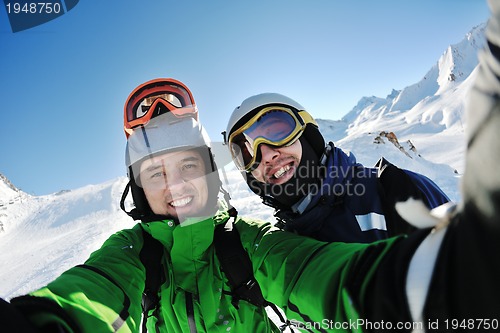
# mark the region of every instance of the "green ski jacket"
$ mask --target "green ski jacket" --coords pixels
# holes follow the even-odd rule
[[[378,262],[393,242],[389,240],[372,246],[360,244],[325,243],[276,229],[270,223],[238,217],[235,224],[239,232],[243,246],[249,254],[255,273],[265,298],[283,309],[289,319],[304,323],[313,331],[339,331],[327,324],[326,319],[342,322],[359,318],[353,306],[363,301],[363,291]],[[163,244],[165,249],[162,266],[165,272],[165,280],[161,285],[159,307],[149,314],[147,324],[149,332],[280,332],[267,316],[265,309],[256,307],[245,301],[240,301],[237,309],[231,302],[230,288],[216,255],[213,241],[215,225],[226,222],[230,217],[224,210],[213,217],[199,222],[176,225],[170,220],[142,223],[143,228]],[[56,302],[76,325],[72,325],[65,317],[49,312],[29,311],[30,320],[38,327],[55,320],[71,332],[140,332],[142,314],[141,301],[145,283],[145,268],[138,257],[143,243],[141,226],[137,225],[131,229],[123,230],[111,236],[83,265],[72,268],[46,286],[30,294],[37,299],[49,299]],[[364,254],[372,247],[377,248],[376,257],[370,256],[370,269],[363,268],[363,278],[354,278],[365,260]],[[348,289],[353,280],[360,289],[353,301]],[[23,303],[12,302],[22,308]]]

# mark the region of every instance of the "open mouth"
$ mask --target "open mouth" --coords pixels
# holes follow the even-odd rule
[[[169,203],[169,205],[175,208],[185,207],[186,206],[192,202],[193,198],[193,196],[188,196],[190,197],[186,197],[174,200]]]
[[[273,174],[273,177],[277,179],[281,178],[286,172],[290,170],[290,165],[286,165],[286,166],[281,167],[278,171]]]
[[[295,171],[294,162],[294,161],[291,162],[285,165],[280,166],[270,171],[269,175],[268,182],[272,184],[281,184],[289,180],[293,175]]]

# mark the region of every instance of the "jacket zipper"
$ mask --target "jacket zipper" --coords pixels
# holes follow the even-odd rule
[[[194,308],[192,294],[188,292],[185,293],[186,303],[186,307],[188,323],[190,331],[190,333],[196,333],[197,331],[196,324],[194,316]]]

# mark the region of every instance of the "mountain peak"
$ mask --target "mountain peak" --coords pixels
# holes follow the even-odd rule
[[[461,158],[465,150],[463,137],[465,124],[464,113],[467,94],[473,83],[478,63],[478,51],[485,46],[485,23],[472,28],[459,43],[450,45],[420,81],[401,90],[394,89],[384,98],[374,96],[362,97],[354,107],[337,123],[326,120],[321,122],[320,127],[327,140],[333,140],[341,148],[355,152],[359,161],[365,165],[374,165],[380,156],[386,156],[402,167],[442,179],[441,186],[452,192],[456,181],[456,173],[463,172],[464,166]],[[383,139],[380,133],[390,133],[392,138],[397,138],[395,145],[385,145],[387,135]],[[418,154],[414,149],[419,146]],[[436,174],[435,170],[444,171]]]
[[[399,94],[401,92],[400,90],[392,89],[392,92],[388,95],[387,95],[386,99],[388,100],[392,100],[396,98]]]
[[[438,61],[437,67],[439,72],[437,80],[439,87],[437,94],[451,86],[456,85],[456,83],[464,81],[472,72],[478,63],[477,53],[485,45],[485,23],[472,28],[470,32],[466,34],[463,40],[456,44],[450,45]]]
[[[354,108],[342,118],[343,121],[352,122],[356,121],[356,117],[373,118],[373,114],[369,117],[367,116],[365,111],[369,108],[372,112],[377,109],[379,112],[392,111],[408,111],[422,101],[444,93],[448,90],[455,88],[458,84],[466,80],[477,66],[478,62],[477,53],[485,44],[485,34],[486,22],[472,28],[459,43],[453,44],[448,47],[441,56],[435,65],[433,65],[420,81],[401,90],[392,90],[385,99],[374,96],[366,97],[362,97]]]
[[[21,191],[13,185],[9,180],[7,177],[0,173],[0,200],[3,198],[8,199],[13,196],[17,195],[17,194]]]

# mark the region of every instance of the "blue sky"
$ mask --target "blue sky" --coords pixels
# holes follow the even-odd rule
[[[372,1],[302,0],[204,1],[116,0],[96,1],[82,0],[68,13],[45,24],[17,33],[12,33],[4,6],[0,7],[0,96],[1,100],[0,171],[25,192],[41,195],[107,181],[126,174],[124,163],[123,105],[127,96],[137,85],[156,77],[173,77],[187,84],[193,92],[200,111],[200,118],[212,138],[219,140],[231,112],[245,98],[261,92],[279,92],[297,100],[316,118],[339,119],[353,108],[362,96],[386,97],[393,89],[401,89],[420,80],[437,61],[448,45],[460,42],[471,28],[487,20],[489,13],[485,0],[430,0],[408,1],[394,0]]]

